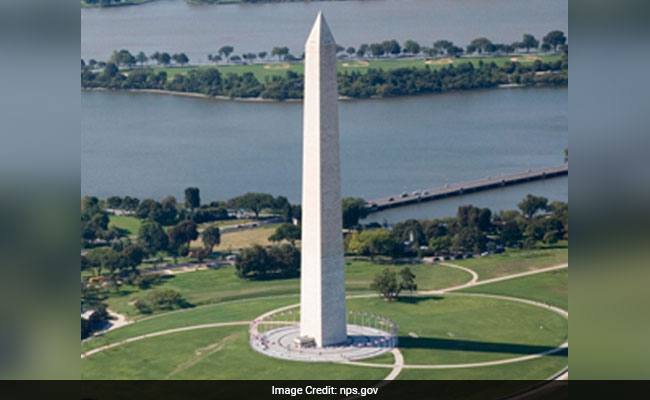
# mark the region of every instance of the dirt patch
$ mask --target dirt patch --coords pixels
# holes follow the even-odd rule
[[[430,65],[444,65],[453,64],[453,59],[449,58],[442,58],[444,59],[429,60],[425,61],[425,64]]]
[[[268,64],[264,66],[264,69],[271,70],[279,70],[288,69],[290,68],[290,64],[286,63],[282,64]]]
[[[353,62],[346,62],[342,64],[343,67],[348,68],[360,68],[367,67],[370,65],[369,62],[363,61],[357,61]]]
[[[510,61],[515,62],[533,62],[537,60],[540,60],[540,57],[537,56],[528,55],[524,56],[514,57],[510,58]]]

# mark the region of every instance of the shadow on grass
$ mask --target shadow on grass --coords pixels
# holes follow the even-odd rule
[[[402,297],[398,297],[396,301],[400,303],[413,304],[417,304],[424,301],[436,301],[444,299],[444,297],[440,296],[400,296]]]
[[[454,351],[465,351],[489,353],[499,353],[529,355],[550,351],[557,348],[553,346],[532,345],[509,343],[500,343],[464,340],[439,338],[415,338],[407,336],[400,336],[398,339],[400,348],[432,349]],[[564,349],[548,355],[568,357],[568,349]]]

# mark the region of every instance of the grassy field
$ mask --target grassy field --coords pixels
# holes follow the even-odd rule
[[[545,356],[539,359],[524,361],[510,364],[482,367],[469,368],[447,369],[438,370],[432,369],[406,369],[401,372],[397,379],[404,380],[454,380],[458,379],[475,380],[491,379],[504,380],[541,380],[549,378],[557,373],[568,365],[568,358],[557,356]]]
[[[391,319],[398,325],[399,345],[407,364],[437,364],[479,362],[503,359],[538,353],[555,347],[568,338],[568,320],[549,310],[520,303],[503,300],[457,295],[410,298],[395,302],[387,302],[378,298],[356,299],[348,299],[348,309],[378,313]],[[418,338],[410,336],[414,333]]]
[[[251,281],[238,278],[235,274],[235,268],[229,266],[214,270],[208,270],[167,276],[163,277],[163,284],[147,290],[142,290],[134,286],[124,285],[120,287],[116,293],[111,293],[106,302],[111,308],[117,312],[132,316],[140,315],[131,303],[151,291],[160,288],[167,288],[175,290],[182,294],[187,301],[195,305],[201,305],[233,300],[266,296],[293,294],[299,293],[299,278],[279,279],[264,281]],[[469,274],[461,270],[438,265],[421,264],[409,266],[416,276],[416,281],[421,290],[439,289],[463,283],[471,278]],[[351,291],[370,291],[369,287],[375,275],[388,266],[359,261],[351,261],[345,266],[346,280],[346,290]]]
[[[454,295],[441,298],[424,298],[419,301],[387,302],[376,298],[348,300],[348,308],[375,312],[393,319],[399,326],[400,344],[406,363],[415,364],[472,362],[514,357],[534,353],[560,343],[567,337],[567,321],[549,311],[523,304],[491,299]],[[251,370],[255,370],[255,379],[277,379],[288,376],[297,379],[380,379],[390,371],[384,369],[355,367],[317,363],[313,364],[285,362],[260,355],[249,349],[247,326],[203,329],[166,335],[134,342],[93,355],[81,361],[83,379],[242,379],[250,376]],[[296,297],[227,305],[165,315],[122,328],[110,333],[103,339],[93,339],[86,343],[103,342],[110,337],[112,341],[138,334],[179,324],[182,319],[184,324],[215,322],[205,314],[222,312],[218,320],[241,319],[259,312],[262,308],[271,309],[278,304],[296,302]],[[440,377],[459,379],[502,379],[504,370],[514,378],[542,379],[562,368],[568,362],[564,354],[530,362],[530,367],[523,371],[508,366],[444,371],[416,371],[405,373],[404,378],[425,379]],[[390,363],[393,357],[386,355],[371,361]],[[166,319],[175,319],[175,324],[165,323]],[[409,337],[409,333],[417,334],[418,338]]]
[[[427,63],[424,59],[394,59],[359,61],[354,60],[338,62],[338,71],[342,73],[354,71],[366,73],[369,68],[389,70],[408,67],[424,68],[426,65],[433,69],[438,69],[450,65],[456,65],[469,62],[477,66],[481,60],[485,63],[495,62],[499,66],[511,61],[511,57],[468,57],[466,58],[433,60]],[[229,73],[240,74],[248,72],[253,73],[258,80],[262,82],[266,79],[278,75],[285,76],[287,71],[292,71],[300,74],[304,73],[304,63],[280,63],[276,61],[271,61],[267,64],[231,65],[220,65],[216,67],[224,75]],[[157,71],[166,71],[169,81],[175,74],[184,74],[191,70],[212,68],[216,66],[204,65],[206,66],[174,67],[152,67]],[[560,59],[560,55],[552,55],[532,56],[522,55],[514,58],[522,64],[531,64],[538,58],[545,62],[551,62]],[[127,69],[126,73],[131,72]]]
[[[275,231],[278,226],[277,224],[273,224],[257,228],[247,229],[231,232],[226,232],[221,235],[221,242],[219,246],[215,246],[213,251],[226,252],[244,248],[250,247],[256,244],[263,246],[278,244],[269,241],[268,239]],[[191,243],[191,247],[199,247],[203,246],[201,238]]]
[[[520,249],[509,249],[504,253],[478,258],[464,260],[450,261],[453,263],[467,267],[477,272],[479,276],[479,280],[484,280],[529,271],[551,266],[568,263],[568,244],[566,242],[558,244],[555,248],[532,249],[534,250]]]
[[[542,302],[568,310],[568,269],[562,269],[513,279],[484,285],[462,290],[461,292],[490,294],[510,296],[528,299]]]
[[[131,216],[127,216],[109,215],[109,227],[112,226],[124,231],[128,236],[137,236],[140,227],[142,223],[141,219]]]
[[[96,354],[81,361],[81,379],[278,379],[318,379],[323,380],[352,379],[377,380],[382,378],[389,372],[383,369],[365,368],[325,363],[301,363],[278,360],[259,354],[250,348],[248,330],[247,326],[204,329],[167,335],[128,344]],[[173,351],[159,351],[162,349],[173,349]]]
[[[227,303],[215,304],[148,317],[134,323],[106,333],[105,334],[83,342],[81,349],[85,351],[107,344],[115,342],[131,337],[163,330],[209,323],[250,320],[272,309],[298,303],[299,295],[291,295],[272,298],[241,300]]]

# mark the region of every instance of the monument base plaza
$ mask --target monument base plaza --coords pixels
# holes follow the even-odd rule
[[[377,356],[391,351],[398,344],[395,336],[389,335],[383,330],[369,326],[353,325],[347,325],[347,340],[337,345],[322,347],[301,347],[295,343],[300,336],[300,326],[296,324],[273,329],[258,336],[257,340],[251,340],[251,345],[254,350],[271,357],[288,360],[310,362],[341,362],[365,359]]]

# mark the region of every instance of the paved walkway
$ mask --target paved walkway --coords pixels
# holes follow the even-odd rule
[[[236,321],[232,322],[227,322],[207,324],[184,327],[171,329],[142,335],[126,339],[93,349],[81,354],[81,359],[108,349],[120,346],[124,344],[133,342],[153,337],[161,336],[163,335],[200,329],[212,328],[229,326],[248,325],[251,321]]]

